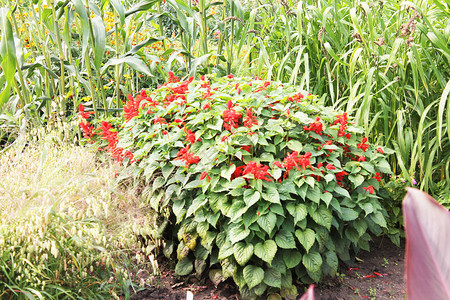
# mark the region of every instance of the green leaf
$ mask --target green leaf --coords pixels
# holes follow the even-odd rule
[[[321,194],[321,199],[326,203],[327,207],[328,207],[330,203],[333,198],[333,195],[331,193],[327,192]]]
[[[218,259],[221,260],[226,258],[234,254],[234,250],[232,245],[230,241],[226,240],[224,244],[221,246],[219,246],[219,248]]]
[[[276,236],[275,239],[276,243],[280,248],[287,249],[292,249],[296,248],[296,245],[295,240],[292,233],[286,230],[280,230]]]
[[[344,189],[341,187],[337,186],[336,188],[335,186],[335,191],[341,195],[348,198],[351,198],[349,192],[345,189]]]
[[[147,66],[139,57],[135,56],[125,56],[127,57],[117,58],[110,58],[101,69],[101,73],[103,74],[109,66],[116,65],[120,65],[125,63],[129,65],[132,68],[137,71],[145,74],[148,76],[153,77],[153,76]]]
[[[283,253],[283,259],[286,265],[286,267],[290,269],[295,267],[300,263],[302,258],[302,254],[297,250],[284,250]]]
[[[272,203],[275,203],[280,204],[280,199],[279,194],[277,189],[272,187],[267,187],[266,189],[266,193],[263,193],[262,195],[263,199],[264,199]]]
[[[253,244],[248,244],[244,242],[238,242],[233,246],[233,250],[234,256],[239,265],[244,265],[249,261],[252,256],[254,251],[254,247]]]
[[[218,269],[213,269],[209,271],[209,277],[212,283],[217,287],[218,284],[225,280],[225,279],[222,274],[222,271]]]
[[[374,223],[375,223],[382,227],[387,228],[387,224],[385,219],[382,213],[381,212],[377,212],[374,214],[370,215],[370,217]]]
[[[281,288],[281,273],[278,269],[274,268],[267,268],[264,273],[264,283],[268,285],[269,286],[277,288]]]
[[[344,221],[351,221],[357,219],[359,215],[359,213],[352,209],[351,208],[341,207],[342,219]]]
[[[330,230],[332,221],[333,219],[332,213],[326,207],[322,206],[320,206],[317,210],[313,211],[309,211],[312,218],[316,223],[325,227],[329,230]]]
[[[263,243],[260,243],[256,244],[255,249],[255,255],[270,265],[277,251],[277,247],[276,243],[272,240],[267,240]]]
[[[299,141],[295,140],[289,140],[286,145],[287,145],[288,148],[294,151],[296,151],[300,153],[303,149],[303,145]]]
[[[307,229],[303,231],[299,229],[295,231],[295,235],[304,248],[305,248],[306,252],[309,252],[310,249],[313,245],[315,241],[316,234],[312,229],[308,228]]]
[[[354,175],[350,175],[348,176],[349,180],[353,183],[355,188],[361,185],[364,181],[364,177],[361,175],[359,174],[355,176]]]
[[[243,273],[244,279],[246,282],[249,288],[250,289],[254,287],[262,282],[264,278],[264,272],[262,268],[256,266],[250,265],[249,265],[244,268]]]
[[[185,276],[190,274],[193,270],[193,265],[192,261],[189,258],[185,258],[177,262],[175,269],[175,273],[180,276]]]
[[[227,167],[228,168],[223,168],[221,171],[221,176],[225,178],[229,181],[231,177],[231,175],[235,172],[236,168],[235,164],[233,164]]]
[[[307,270],[314,273],[314,272],[318,272],[321,268],[323,262],[322,259],[321,255],[317,252],[315,251],[311,251],[311,252],[304,255],[303,256],[302,260],[303,264]]]
[[[287,209],[292,216],[294,217],[294,223],[296,224],[306,218],[306,217],[308,213],[307,206],[304,204],[298,204],[296,205],[292,203],[290,203],[287,205]]]
[[[245,201],[238,200],[233,203],[229,211],[228,210],[228,214],[231,220],[229,221],[233,222],[243,215],[247,210],[248,208],[244,202]]]
[[[320,203],[321,193],[320,189],[316,186],[314,189],[308,189],[307,197],[312,201],[318,204]]]
[[[95,16],[92,20],[92,25],[94,36],[95,43],[94,44],[94,54],[95,52],[94,61],[94,65],[97,70],[99,70],[102,62],[106,47],[106,30],[102,20],[100,16]]]
[[[247,206],[250,207],[257,202],[260,198],[260,192],[252,189],[246,189],[244,193],[244,201]]]
[[[277,219],[276,215],[274,213],[270,212],[266,213],[268,214],[262,215],[260,216],[257,221],[258,225],[265,231],[270,235],[275,227]]]
[[[230,229],[229,236],[230,241],[234,244],[244,239],[250,234],[250,230],[242,225],[237,225],[239,226],[234,226],[234,227]]]
[[[389,163],[385,160],[380,160],[376,165],[377,172],[378,171],[382,173],[391,174],[392,174],[392,172]]]
[[[337,273],[338,267],[338,258],[335,252],[331,251],[329,251],[325,254],[326,262],[330,267],[333,271],[333,273],[329,275],[333,275]]]

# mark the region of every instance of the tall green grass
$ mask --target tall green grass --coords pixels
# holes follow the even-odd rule
[[[372,1],[321,1],[283,1],[279,4],[271,1],[257,1],[262,5],[253,9],[260,13],[256,22],[259,35],[254,43],[250,45],[256,54],[250,64],[249,73],[262,77],[295,83],[315,94],[323,95],[328,104],[348,112],[355,117],[355,121],[364,127],[369,138],[396,150],[396,157],[391,159],[394,171],[401,174],[412,184],[417,181],[420,188],[426,191],[435,191],[437,182],[446,181],[445,187],[450,189],[450,101],[449,97],[450,87],[450,5],[439,1]]]
[[[125,191],[118,187],[114,177],[117,167],[108,162],[99,161],[95,152],[87,148],[73,146],[58,142],[58,134],[43,136],[38,144],[26,139],[27,145],[20,141],[0,154],[0,299],[108,299],[129,298],[135,285],[136,272],[140,269],[148,270],[150,281],[158,272],[158,265],[152,258],[154,250],[159,245],[154,242],[157,236],[154,216],[148,207],[142,204],[142,200],[134,196],[135,192],[131,187]]]

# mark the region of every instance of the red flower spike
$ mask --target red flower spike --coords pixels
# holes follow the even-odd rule
[[[382,178],[381,179],[381,175],[378,171],[375,176],[373,178],[377,180],[379,182],[380,182]]]
[[[378,147],[377,150],[379,153],[384,154],[384,150],[380,147]]]
[[[85,112],[85,107],[81,104],[79,104],[79,116],[83,119],[88,119],[90,114],[94,114],[94,112]]]
[[[203,179],[208,178],[208,182],[210,180],[210,176],[209,176],[207,171],[205,171],[201,173],[200,180],[205,180]]]
[[[238,113],[234,110],[232,101],[230,99],[227,103],[227,110],[223,111],[224,128],[229,131],[233,128],[238,128],[239,124],[239,120],[242,116],[241,113]]]
[[[250,161],[245,167],[244,172],[243,170],[243,175],[249,174],[253,174],[256,180],[257,179],[261,179],[267,181],[272,181],[272,179],[267,171],[268,171],[269,166],[264,166],[261,164],[254,162]],[[265,177],[268,176],[269,176],[269,177]]]
[[[363,187],[364,191],[365,189],[367,193],[367,191],[371,194],[375,193],[374,192],[374,187],[371,185],[367,186],[369,187]]]
[[[180,160],[185,161],[185,168],[190,168],[188,167],[192,164],[196,164],[200,161],[200,157],[198,156],[194,156],[194,154],[193,152],[189,152],[189,145],[185,147],[180,149],[177,154],[177,157],[173,160]]]
[[[250,128],[254,125],[258,125],[258,121],[256,117],[252,114],[252,110],[251,108],[247,110],[247,112],[246,116],[243,121],[244,126]]]

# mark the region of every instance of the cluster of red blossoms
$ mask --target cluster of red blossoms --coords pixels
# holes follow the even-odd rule
[[[101,125],[100,132],[95,132],[94,128],[87,120],[90,114],[93,114],[93,112],[86,112],[84,107],[81,103],[79,106],[79,116],[81,120],[79,124],[83,131],[83,136],[91,142],[92,142],[92,139],[96,134],[108,142],[108,146],[105,148],[110,152],[112,156],[118,163],[122,163],[124,158],[126,157],[132,162],[134,162],[133,158],[133,154],[129,151],[124,151],[124,148],[117,147],[118,141],[117,132],[112,130],[112,125],[105,121],[102,121]]]
[[[296,151],[291,152],[293,153],[289,153],[283,161],[283,163],[276,161],[274,163],[277,167],[286,169],[286,172],[284,176],[286,178],[288,175],[290,170],[294,167],[296,167],[300,172],[300,166],[304,170],[309,167],[312,170],[314,170],[310,162],[310,160],[312,153],[308,152],[303,155],[298,155],[300,154]]]
[[[339,124],[340,126],[338,132],[338,136],[341,137],[345,135],[347,139],[349,139],[351,138],[351,134],[349,133],[345,134],[345,130],[347,129],[347,123],[348,117],[347,113],[344,112],[342,115],[337,115],[337,119],[335,120],[334,125]]]
[[[113,129],[112,125],[105,121],[101,121],[101,131],[99,134],[101,138],[107,141],[109,145],[104,149],[107,149],[111,154],[114,160],[115,160],[119,163],[122,163],[125,157],[129,159],[132,164],[134,162],[133,158],[133,154],[129,151],[124,151],[124,149],[120,147],[117,147],[118,141],[117,131],[110,130]]]
[[[142,101],[145,101],[143,107],[155,107],[159,104],[156,100],[155,102],[151,97],[148,97],[146,92],[143,88],[143,90],[141,90],[140,94],[136,96],[136,100],[135,98],[134,100],[132,95],[127,96],[128,100],[125,106],[123,107],[125,120],[127,122],[133,118],[139,115],[139,109],[141,105]],[[150,108],[147,112],[147,114],[152,113],[152,109]]]
[[[87,119],[89,118],[90,114],[92,114],[95,112],[87,112],[85,111],[85,107],[81,104],[79,104],[79,116],[80,120],[79,124],[82,129],[84,138],[89,139],[91,139],[94,135],[94,127],[89,123]]]
[[[180,160],[185,162],[185,168],[189,168],[190,164],[196,164],[200,161],[200,157],[199,156],[195,156],[193,152],[190,152],[189,149],[190,145],[185,146],[187,147],[182,148],[178,151],[177,156],[174,160]]]
[[[247,110],[246,117],[244,117],[243,123],[245,127],[251,128],[254,125],[258,125],[258,121],[256,117],[252,114],[252,110],[251,108]]]
[[[253,174],[256,180],[257,179],[261,179],[267,181],[272,181],[272,179],[267,171],[268,171],[269,166],[265,166],[261,164],[251,161],[245,166],[245,167],[242,174],[245,175],[249,174]]]
[[[318,135],[322,135],[323,131],[323,125],[321,121],[320,123],[320,117],[317,117],[315,122],[311,123],[310,126],[305,126],[302,128],[306,131],[313,131],[317,133]]]
[[[239,124],[239,119],[241,118],[242,114],[237,112],[236,111],[233,107],[233,103],[230,99],[227,103],[227,110],[223,111],[224,128],[229,131],[233,128],[238,128]]]

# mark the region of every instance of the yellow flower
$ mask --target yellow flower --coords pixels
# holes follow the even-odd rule
[[[85,101],[86,102],[91,100],[91,97],[90,96],[86,96],[82,98],[81,101]]]
[[[123,77],[126,79],[131,79],[131,76],[127,74],[126,73]]]

